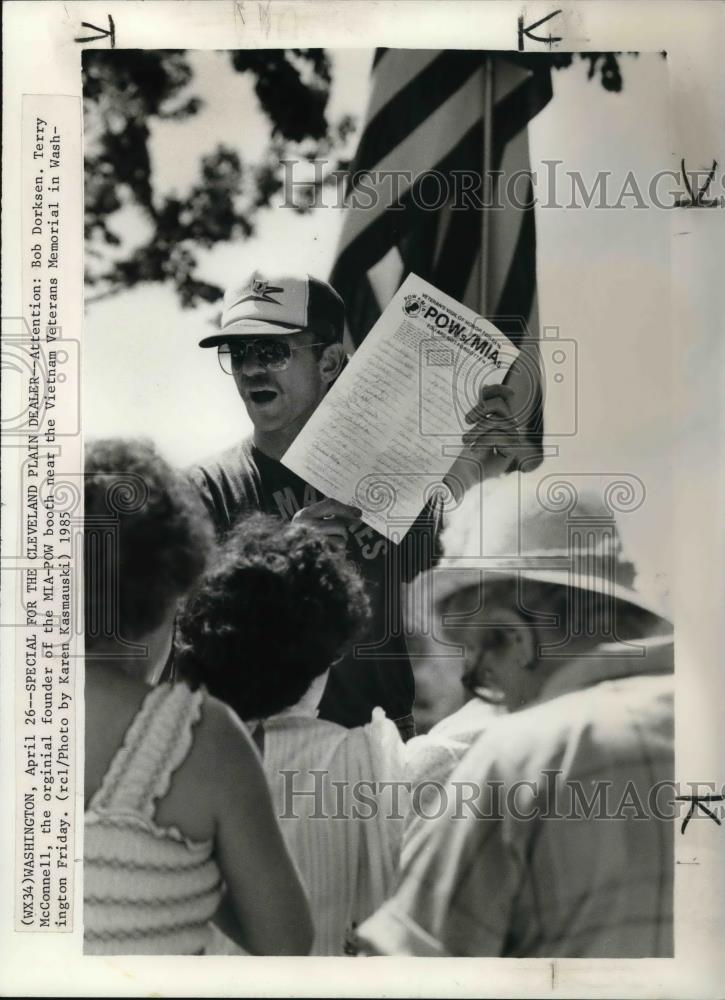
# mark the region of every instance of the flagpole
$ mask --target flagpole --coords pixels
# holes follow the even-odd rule
[[[490,312],[491,306],[489,299],[489,264],[488,255],[490,240],[490,210],[486,207],[487,201],[486,195],[488,190],[487,185],[491,184],[492,146],[493,84],[493,58],[487,53],[484,57],[483,72],[483,199],[483,207],[481,213],[480,292],[480,313],[485,316]]]
[[[492,126],[493,104],[493,58],[487,53],[484,58],[483,75],[483,189],[486,194],[488,184],[492,184],[491,172],[492,162]],[[489,257],[490,235],[490,209],[486,207],[488,199],[484,197],[484,207],[482,208],[481,233],[480,300],[480,314],[489,319],[492,306],[490,300],[490,278]],[[497,450],[495,444],[492,448],[492,456],[497,457]]]

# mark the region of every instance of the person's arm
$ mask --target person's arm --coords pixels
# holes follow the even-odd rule
[[[315,935],[307,899],[296,869],[288,853],[275,817],[270,795],[258,755],[244,727],[230,709],[210,697],[205,704],[202,739],[211,756],[212,804],[216,822],[215,855],[228,891],[219,913],[218,923],[224,932],[249,953],[260,955],[304,955],[309,953]]]
[[[511,385],[502,384],[484,386],[480,391],[479,400],[465,416],[468,427],[463,435],[463,449],[442,481],[452,493],[455,502],[459,503],[469,488],[485,480],[492,479],[521,467],[522,463],[540,455],[540,444],[531,439],[532,432],[520,415],[514,411],[515,391]]]
[[[459,505],[468,489],[484,480],[497,477],[513,469],[524,458],[533,453],[518,419],[511,414],[513,389],[506,385],[485,386],[481,391],[479,401],[466,416],[469,427],[463,437],[463,450],[442,480],[442,492],[432,494],[418,517],[400,544],[401,581],[411,583],[417,575],[434,567],[441,558],[442,548],[440,539],[444,524],[444,493],[449,492],[455,505]]]
[[[410,583],[420,574],[434,567],[441,558],[442,550],[440,538],[443,525],[443,494],[434,493],[429,499],[413,524],[399,544],[399,559],[401,582]]]
[[[213,920],[213,922],[216,926],[226,937],[246,951],[245,945],[240,934],[239,923],[229,893],[225,891]]]
[[[496,769],[495,756],[500,747],[495,737],[479,744],[463,758],[444,788],[446,811],[435,819],[419,820],[406,836],[402,865],[394,895],[357,930],[357,941],[362,955],[462,956],[466,957],[501,956],[511,925],[512,910],[522,878],[528,825],[516,824],[500,812],[499,792],[504,783],[504,775]]]

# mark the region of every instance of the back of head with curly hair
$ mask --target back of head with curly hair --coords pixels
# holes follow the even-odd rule
[[[239,522],[228,538],[219,560],[204,578],[197,592],[191,597],[179,621],[176,666],[181,676],[190,681],[204,683],[211,693],[229,704],[242,719],[266,718],[298,702],[316,676],[321,675],[345,647],[358,635],[369,615],[369,605],[362,581],[352,566],[333,552],[324,536],[313,528],[258,513]]]
[[[186,593],[202,572],[213,547],[213,533],[210,520],[195,489],[181,473],[175,472],[159,454],[150,441],[139,439],[105,439],[92,442],[86,446],[84,485],[85,510],[84,561],[86,648],[90,653],[102,643],[116,640],[136,642],[161,625],[176,601]]]

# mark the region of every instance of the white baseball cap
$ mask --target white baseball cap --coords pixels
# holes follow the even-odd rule
[[[327,283],[311,276],[283,276],[265,275],[256,269],[247,280],[228,289],[224,295],[220,331],[201,340],[199,347],[213,347],[239,337],[276,335],[310,331],[320,334],[332,342],[342,339],[344,326],[344,304],[338,293]]]

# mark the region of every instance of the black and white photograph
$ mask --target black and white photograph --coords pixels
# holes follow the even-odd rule
[[[528,996],[564,989],[606,995],[680,995],[690,958],[703,973],[687,995],[715,995],[724,783],[717,737],[721,572],[717,549],[723,450],[716,423],[720,360],[715,282],[725,186],[713,95],[681,52],[642,30],[617,31],[619,5],[353,4],[278,3],[180,4],[181,22],[166,32],[170,8],[152,2],[146,29],[137,3],[124,35],[124,5],[71,4],[75,89],[22,97],[22,305],[4,309],[3,379],[19,386],[17,406],[3,415],[3,462],[21,499],[13,530],[13,656],[16,760],[15,931],[65,930],[83,967],[108,969],[110,990],[163,990],[163,969],[190,970],[184,989],[232,994],[327,995],[326,968],[362,995],[441,995],[440,990]],[[717,42],[694,29],[708,67]],[[486,960],[507,958],[498,985]]]
[[[673,827],[661,782],[673,781],[673,624],[667,612],[669,475],[666,417],[671,364],[665,293],[668,279],[667,214],[642,199],[667,196],[651,179],[666,153],[666,57],[654,54],[520,55],[515,52],[384,49],[342,52],[317,49],[214,52],[134,50],[84,53],[86,276],[86,720],[85,943],[89,953],[198,953],[230,941],[252,954],[381,954],[525,957],[658,957],[672,955]],[[505,378],[474,342],[480,315],[519,353]],[[407,295],[373,353],[356,355],[405,278],[424,280]],[[367,508],[380,513],[393,533],[416,485],[431,495],[390,538],[366,523]],[[110,516],[124,482],[116,550],[102,547],[90,529]],[[285,455],[326,405],[298,469]],[[411,349],[393,339],[404,319]],[[99,584],[119,573],[107,596]]]

